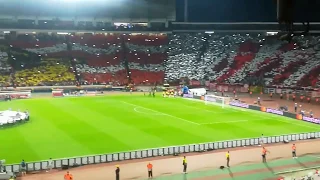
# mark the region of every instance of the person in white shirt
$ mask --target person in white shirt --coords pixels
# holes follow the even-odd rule
[[[51,171],[53,167],[53,162],[51,157],[48,161],[47,171],[45,172],[47,172]]]
[[[264,135],[262,134],[260,138],[259,143],[260,143],[259,146],[262,146],[264,143]]]

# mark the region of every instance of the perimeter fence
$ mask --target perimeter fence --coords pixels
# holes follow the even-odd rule
[[[126,160],[139,159],[155,157],[160,156],[170,156],[183,153],[199,152],[212,151],[221,149],[241,147],[248,146],[257,146],[262,139],[265,144],[277,143],[295,141],[311,139],[316,139],[320,138],[320,132],[310,132],[308,133],[292,134],[273,136],[261,138],[262,137],[234,140],[230,140],[196,144],[183,145],[139,150],[125,152],[121,152],[106,154],[92,155],[77,157],[73,157],[53,160],[53,168],[58,169],[68,167],[68,168],[81,166],[86,165],[104,163],[108,163]],[[27,162],[26,165],[27,171],[36,171],[47,170],[48,166],[48,159],[43,161],[33,162]],[[12,172],[19,172],[20,168],[20,164],[11,164],[9,165],[5,165],[6,170]]]

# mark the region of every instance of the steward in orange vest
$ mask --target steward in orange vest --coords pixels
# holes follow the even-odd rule
[[[147,166],[148,172],[148,178],[153,178],[153,174],[152,171],[153,165],[149,162]]]

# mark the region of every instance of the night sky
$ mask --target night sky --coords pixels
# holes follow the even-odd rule
[[[276,1],[274,0],[189,0],[189,22],[277,22]],[[310,21],[315,22],[320,22],[320,0],[293,0],[296,1],[296,7],[295,5],[296,12],[294,17],[296,22],[300,22],[310,16]],[[183,21],[184,9],[184,0],[177,0],[176,8],[177,16],[177,21]],[[310,5],[308,9],[308,1]]]

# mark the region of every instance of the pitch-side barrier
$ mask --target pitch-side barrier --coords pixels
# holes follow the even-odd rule
[[[106,154],[92,155],[66,158],[53,160],[53,168],[58,169],[62,169],[76,167],[86,165],[104,163],[108,163],[126,160],[140,159],[161,156],[170,156],[179,154],[183,153],[200,152],[212,151],[221,149],[241,147],[248,146],[254,146],[259,145],[261,138],[257,137],[255,138],[251,138],[235,140],[230,140],[213,142],[196,144],[183,145],[157,148],[149,149],[138,150],[125,152],[121,152]],[[263,140],[265,144],[280,143],[290,141],[294,141],[312,139],[316,139],[320,138],[320,132],[310,132],[308,133],[292,134],[264,137]],[[47,170],[48,164],[48,160],[41,161],[33,162],[28,162],[26,167],[28,172],[34,171],[38,171]],[[9,165],[5,165],[6,170],[12,172],[19,172],[20,168],[20,164],[11,164]]]

